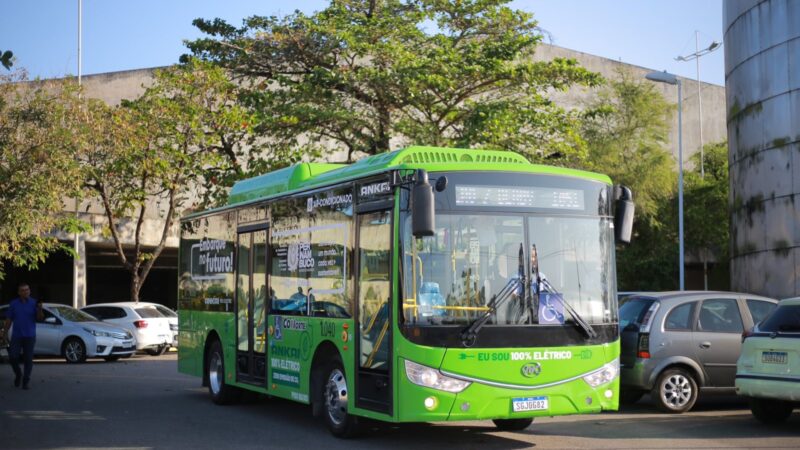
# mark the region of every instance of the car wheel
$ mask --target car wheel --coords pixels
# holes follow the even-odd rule
[[[120,356],[108,356],[104,357],[105,361],[110,362],[115,362],[119,360],[120,358]]]
[[[620,390],[620,403],[624,405],[632,405],[636,403],[641,399],[645,392],[638,390],[629,389],[627,390]]]
[[[660,374],[651,394],[657,406],[663,411],[673,413],[682,413],[691,409],[697,400],[698,392],[698,386],[693,376],[686,370],[679,368],[670,368]]]
[[[533,418],[519,418],[515,419],[496,419],[492,421],[498,429],[502,431],[520,431],[525,429],[531,425],[533,421]]]
[[[208,389],[214,403],[221,405],[230,404],[238,400],[240,392],[237,388],[226,384],[224,358],[222,347],[219,341],[214,341],[211,346],[208,353],[206,370],[208,379]]]
[[[148,355],[155,356],[160,356],[164,354],[168,350],[169,346],[165,345],[158,347],[154,349],[146,349],[145,351]]]
[[[322,372],[326,374],[322,391],[322,397],[321,402],[323,406],[323,415],[328,428],[333,435],[340,438],[348,438],[357,435],[359,431],[359,425],[357,417],[348,413],[348,403],[349,393],[344,370],[341,361],[337,358],[328,363],[327,369]]]
[[[81,339],[72,337],[66,340],[63,345],[63,355],[65,358],[67,363],[81,363],[85,362],[87,356],[86,353],[86,347]]]
[[[749,401],[751,411],[754,417],[761,422],[767,424],[772,424],[782,422],[789,418],[793,411],[794,405],[790,402],[770,399],[750,398]]]

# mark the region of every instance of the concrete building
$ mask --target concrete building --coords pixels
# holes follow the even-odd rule
[[[128,298],[129,275],[121,266],[113,248],[113,243],[102,231],[107,222],[99,205],[81,204],[78,209],[82,218],[92,224],[94,231],[78,239],[78,259],[73,267],[72,258],[64,255],[53,255],[40,270],[32,272],[7,267],[7,276],[2,285],[0,304],[15,296],[16,281],[23,279],[28,280],[45,300],[81,306],[88,304]],[[153,68],[83,76],[86,95],[116,106],[122,99],[136,98],[153,79]],[[169,306],[175,306],[177,275],[177,236],[173,233],[165,250],[142,288],[141,299],[163,303]],[[556,57],[575,58],[583,67],[613,79],[622,70],[643,79],[646,73],[654,70],[543,43],[538,48],[535,56],[536,60],[549,60]],[[713,84],[701,83],[703,115],[703,135],[705,143],[720,142],[726,138],[724,88]],[[684,87],[683,116],[684,160],[699,150],[699,131],[697,88],[695,80],[682,79]],[[595,94],[591,89],[574,88],[566,92],[556,92],[551,95],[555,102],[567,108],[580,108],[589,103]],[[162,222],[154,207],[144,223],[146,228],[145,241],[149,246],[156,244]],[[695,266],[695,270],[687,269],[687,286],[703,288],[702,271]],[[673,86],[659,84],[655,87],[660,90],[668,101],[677,102],[677,89]],[[670,149],[677,159],[677,115],[675,115],[670,136]],[[73,299],[73,270],[77,275],[77,297]],[[75,205],[68,202],[66,210],[74,211]],[[72,240],[71,236],[60,236],[66,241]],[[124,234],[131,237],[128,229]]]
[[[727,123],[730,169],[730,201],[733,208],[731,223],[731,281],[733,289],[775,297],[800,296],[800,176],[800,0],[731,0],[723,3],[727,105]]]

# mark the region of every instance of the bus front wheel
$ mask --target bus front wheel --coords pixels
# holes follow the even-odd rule
[[[498,429],[502,431],[520,431],[525,429],[531,425],[533,421],[533,418],[520,418],[516,419],[494,419],[493,422]]]
[[[222,405],[232,403],[237,400],[239,394],[238,389],[225,383],[225,371],[223,351],[221,343],[216,340],[211,345],[209,349],[206,366],[208,381],[208,389],[214,403]]]
[[[321,402],[323,406],[323,414],[328,428],[333,435],[340,438],[348,438],[357,435],[359,430],[358,418],[348,413],[348,389],[344,370],[340,360],[336,359],[331,361],[324,372],[326,375],[322,391],[322,397]]]

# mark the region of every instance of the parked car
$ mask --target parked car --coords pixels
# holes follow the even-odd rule
[[[101,357],[109,361],[114,361],[120,358],[132,355],[136,350],[136,343],[135,336],[127,330],[116,325],[99,322],[96,318],[69,306],[59,304],[43,303],[44,320],[36,323],[36,340],[34,350],[34,355],[47,356],[63,356],[68,363],[82,363],[88,358]],[[0,307],[0,321],[4,321],[8,305]]]
[[[140,304],[150,305],[154,307],[163,315],[169,319],[170,330],[172,331],[173,337],[171,346],[177,349],[178,345],[178,331],[179,329],[178,324],[179,322],[177,313],[171,309],[163,305],[156,303],[140,302]]]
[[[761,322],[742,335],[742,351],[737,363],[736,384],[736,393],[748,398],[753,416],[761,422],[772,423],[786,420],[800,404],[800,297],[781,301],[776,309]]]
[[[634,295],[626,298],[620,307],[621,371],[621,402],[633,403],[648,391],[657,406],[666,412],[681,413],[690,410],[697,400],[700,391],[734,392],[736,363],[740,353],[742,332],[760,321],[774,309],[777,303],[775,299],[739,293],[703,291],[677,291]]]
[[[154,356],[163,355],[173,343],[173,333],[170,327],[170,319],[166,317],[153,306],[142,302],[117,302],[111,303],[94,304],[81,309],[104,322],[121,326],[128,330],[136,336],[138,350]]]

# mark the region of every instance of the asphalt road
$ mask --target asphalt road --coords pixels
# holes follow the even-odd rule
[[[0,449],[71,448],[220,448],[227,449],[264,448],[346,449],[369,448],[631,448],[646,449],[687,448],[800,448],[800,410],[785,424],[768,428],[755,421],[744,403],[735,397],[702,398],[695,411],[682,415],[659,414],[646,399],[618,413],[538,419],[523,433],[497,432],[490,421],[446,424],[375,425],[357,440],[342,441],[330,436],[320,420],[312,418],[309,407],[280,399],[258,399],[242,404],[221,407],[213,404],[198,379],[177,373],[175,353],[159,357],[137,357],[115,363],[92,361],[82,365],[68,365],[58,360],[36,360],[31,391],[13,388],[11,369],[5,364],[0,366]]]

